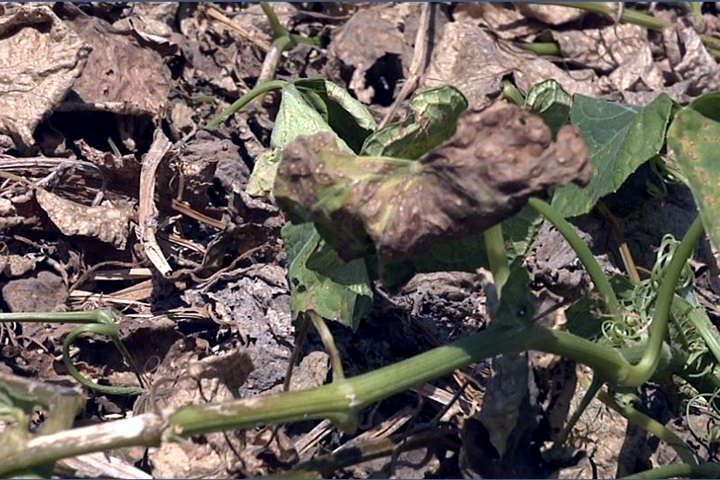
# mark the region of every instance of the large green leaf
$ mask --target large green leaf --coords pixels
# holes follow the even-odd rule
[[[361,154],[368,156],[384,156],[408,159],[415,159],[419,158],[453,135],[456,129],[456,124],[459,117],[468,107],[467,100],[461,92],[452,86],[445,86],[418,93],[410,100],[410,107],[411,113],[406,120],[388,126],[376,132],[365,140]]]
[[[659,153],[664,144],[666,129],[673,106],[672,100],[666,94],[661,94],[650,104],[644,108],[617,103],[608,102],[576,94],[570,114],[572,124],[576,126],[589,149],[593,168],[593,175],[589,184],[582,188],[572,185],[565,186],[556,190],[551,205],[567,217],[571,217],[588,213],[601,198],[618,190],[629,176],[641,165]]]
[[[668,144],[688,181],[699,210],[706,231],[716,247],[720,247],[720,164],[719,160],[720,146],[720,122],[705,115],[691,107],[677,113],[668,131]],[[720,96],[715,96],[715,110],[720,106]],[[707,102],[702,102],[703,108],[707,107]]]
[[[322,240],[313,224],[307,223],[296,225],[288,222],[281,230],[287,253],[292,294],[291,299],[291,309],[295,318],[300,312],[312,311],[326,319],[335,320],[356,329],[360,320],[371,311],[373,295],[364,260],[358,259],[347,262],[342,261],[335,251]]]
[[[307,100],[314,104],[319,104],[319,108],[326,116],[325,121],[352,149],[355,153],[359,152],[365,139],[377,129],[377,125],[372,115],[364,105],[350,95],[346,90],[335,84],[322,78],[316,79],[301,79],[294,82],[294,84]]]

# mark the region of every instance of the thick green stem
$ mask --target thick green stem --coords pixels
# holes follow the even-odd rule
[[[236,428],[250,428],[262,424],[329,418],[340,426],[350,430],[356,426],[358,412],[371,404],[420,384],[443,376],[474,361],[479,361],[503,353],[536,350],[554,353],[588,365],[601,377],[623,386],[631,366],[617,351],[566,332],[549,329],[538,325],[507,320],[447,346],[440,347],[392,365],[355,377],[335,382],[309,391],[289,392],[218,404],[194,405],[163,413],[161,418],[156,414],[148,414],[99,426],[76,429],[31,441],[22,449],[5,453],[0,446],[0,474],[69,456],[133,445],[155,446],[164,438],[179,435],[188,436]]]
[[[704,231],[702,222],[699,215],[689,229],[679,245],[666,269],[658,292],[655,310],[650,328],[648,344],[643,356],[639,362],[632,370],[631,375],[627,380],[628,386],[639,386],[646,382],[654,373],[659,363],[659,354],[668,330],[668,322],[678,280],[686,263],[691,256],[694,248]]]
[[[528,203],[534,209],[552,223],[555,228],[561,233],[576,253],[592,280],[596,288],[606,301],[609,312],[612,316],[621,316],[623,310],[611,285],[589,248],[576,232],[571,224],[561,215],[547,203],[538,198],[531,198]]]
[[[446,346],[440,347],[392,365],[355,377],[335,382],[309,391],[293,392],[216,405],[196,405],[183,407],[169,418],[177,433],[186,436],[211,432],[224,428],[245,428],[258,424],[327,418],[348,429],[353,429],[358,411],[373,403],[431,380],[439,378],[471,363],[504,353],[531,350],[545,351],[574,359],[589,366],[609,381],[622,385],[632,367],[618,351],[562,331],[552,330],[535,324],[524,327],[492,327]]]

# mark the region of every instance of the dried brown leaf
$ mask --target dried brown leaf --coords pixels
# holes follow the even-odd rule
[[[470,23],[489,28],[502,39],[509,40],[513,40],[533,34],[537,33],[546,27],[536,22],[528,22],[525,17],[520,12],[506,4],[502,4],[485,2],[468,2],[458,4],[453,11],[453,17],[456,21]]]
[[[670,28],[663,30],[663,37],[666,47],[667,55],[673,72],[684,82],[688,95],[695,96],[707,91],[714,91],[720,89],[720,70],[717,63],[704,46],[700,37],[693,27],[677,22]]]
[[[95,109],[100,108],[120,114],[137,115],[141,113],[155,117],[165,103],[170,91],[169,73],[161,55],[150,48],[143,48],[132,35],[118,32],[107,22],[99,18],[78,14],[66,22],[92,49],[86,68],[75,83],[73,89],[86,109]],[[93,104],[107,104],[106,109]],[[73,15],[72,7],[62,7],[70,10]]]
[[[643,45],[640,50],[633,55],[628,55],[625,59],[607,78],[614,88],[625,96],[628,90],[652,91],[656,92],[664,90],[664,79],[662,73],[654,61],[651,50],[649,45]],[[650,102],[644,102],[640,104],[649,103]]]
[[[594,69],[600,72],[607,73],[635,58],[644,49],[649,49],[649,43],[647,35],[647,29],[636,25],[628,24],[619,24],[597,29],[592,29],[561,31],[553,31],[552,35],[555,41],[559,44],[563,59],[580,66]]]
[[[0,103],[0,135],[4,134],[13,138],[16,148],[23,150],[34,145],[33,132],[38,125],[62,100],[84,68],[89,50],[82,40],[59,19],[48,6],[40,5],[17,5],[0,18]]]
[[[587,12],[579,8],[551,5],[546,5],[530,3],[517,3],[513,5],[526,17],[539,20],[547,24],[554,25],[560,25],[581,19],[585,16]]]
[[[126,206],[106,207],[102,206],[90,207],[59,197],[42,189],[36,189],[36,199],[41,208],[45,211],[50,219],[60,230],[63,234],[68,236],[79,235],[94,237],[103,242],[112,244],[116,249],[124,250],[128,235],[130,218],[133,212],[132,208]]]
[[[523,206],[529,196],[556,185],[588,181],[590,173],[587,148],[572,126],[565,126],[559,131],[557,143],[553,144],[550,130],[541,119],[511,104],[499,103],[482,112],[468,111],[459,119],[456,135],[417,162],[373,157],[355,157],[338,148],[332,135],[319,134],[294,140],[286,149],[277,174],[274,193],[278,204],[293,215],[315,222],[320,233],[336,248],[343,259],[348,260],[366,254],[368,239],[372,240],[381,258],[397,260],[420,254],[432,246],[482,232],[513,214]]]
[[[419,6],[412,4],[384,4],[357,11],[334,35],[328,52],[331,59],[336,59],[346,65],[354,68],[349,87],[353,90],[359,100],[367,104],[371,103],[375,93],[374,89],[366,84],[366,72],[381,58],[389,54],[410,58],[412,54],[412,49],[403,33],[404,25],[410,15],[419,16]],[[410,64],[409,60],[402,62],[405,71]]]
[[[444,85],[452,85],[462,91],[473,108],[484,108],[501,92],[503,75],[514,74],[517,86],[522,90],[529,91],[532,86],[549,78],[556,79],[570,94],[579,93],[590,96],[595,96],[600,92],[595,83],[595,74],[590,71],[573,71],[572,76],[549,61],[518,49],[494,36],[477,26],[465,23],[454,22],[446,25],[439,43],[435,46],[430,64],[421,82],[423,87],[432,88]]]

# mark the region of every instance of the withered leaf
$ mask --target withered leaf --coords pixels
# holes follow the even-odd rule
[[[39,188],[36,191],[36,199],[41,208],[45,211],[50,219],[65,236],[80,235],[94,237],[103,242],[111,244],[119,250],[124,250],[127,241],[129,229],[129,221],[134,210],[129,206],[106,207],[102,206],[90,207],[65,199]]]
[[[7,10],[0,15],[0,108],[0,136],[7,135],[14,139],[16,149],[25,150],[35,144],[33,133],[42,120],[48,116],[67,94],[85,67],[90,49],[53,11],[50,5],[21,4],[9,4]]]
[[[479,233],[511,216],[523,206],[530,195],[539,193],[551,187],[572,182],[586,183],[590,175],[587,148],[572,126],[562,127],[554,144],[550,129],[537,117],[514,105],[499,103],[484,111],[468,111],[460,117],[455,135],[429,154],[417,161],[385,157],[360,157],[350,154],[338,147],[332,135],[325,133],[299,137],[288,145],[279,166],[274,188],[276,200],[294,222],[313,221],[322,235],[346,261],[370,253],[374,245],[381,260],[396,260],[413,257],[436,245]]]

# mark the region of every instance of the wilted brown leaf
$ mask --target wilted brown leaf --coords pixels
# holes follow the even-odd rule
[[[279,205],[297,220],[313,221],[322,235],[336,248],[343,259],[349,260],[367,253],[369,240],[374,244],[381,258],[397,260],[418,255],[430,247],[481,232],[510,216],[522,207],[529,196],[556,185],[588,181],[590,173],[587,149],[572,126],[563,127],[558,134],[557,143],[553,144],[550,129],[538,118],[513,105],[500,103],[482,112],[468,111],[459,119],[456,135],[419,161],[374,157],[355,157],[338,148],[331,134],[319,134],[294,140],[286,149],[277,174],[274,193]]]
[[[560,25],[581,19],[588,13],[582,9],[564,6],[535,4],[531,3],[518,3],[514,5],[521,13],[527,17],[536,19],[550,25]]]
[[[73,90],[86,109],[98,108],[92,104],[113,103],[101,109],[115,113],[134,115],[142,113],[152,116],[157,115],[161,106],[166,102],[170,90],[169,73],[160,54],[150,48],[143,48],[132,35],[117,32],[109,23],[99,18],[86,16],[73,7],[65,5],[66,14],[71,17],[67,22],[83,40],[93,47],[86,68],[73,87]]]
[[[61,101],[85,66],[89,49],[74,32],[67,27],[48,6],[14,4],[4,15],[0,15],[0,98],[0,136],[11,136],[17,149],[24,150],[34,145],[33,132],[38,125]]]
[[[128,235],[130,217],[132,213],[132,208],[126,206],[106,207],[102,206],[90,207],[68,200],[64,199],[42,189],[36,189],[36,199],[41,208],[45,211],[52,222],[67,236],[82,235],[96,238],[103,242],[111,244],[120,250],[124,250]]]
[[[422,87],[431,88],[447,85],[452,85],[462,91],[473,108],[484,108],[498,95],[502,88],[503,77],[509,74],[514,75],[516,85],[522,90],[528,92],[533,85],[550,78],[557,80],[569,94],[579,93],[589,96],[595,96],[600,92],[595,83],[596,75],[591,71],[575,71],[570,74],[547,60],[519,49],[495,37],[480,27],[465,23],[455,22],[446,25],[439,43],[435,46],[430,64],[421,82]]]
[[[569,62],[581,66],[594,69],[600,72],[609,72],[627,62],[640,52],[645,47],[649,47],[648,35],[645,28],[630,24],[619,24],[597,29],[591,29],[560,31],[553,31],[552,36],[559,45],[563,58]]]

